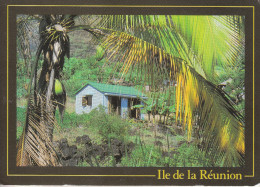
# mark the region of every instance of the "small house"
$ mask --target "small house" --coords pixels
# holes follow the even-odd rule
[[[136,89],[131,87],[116,85],[105,84],[101,83],[89,82],[83,87],[78,91],[76,93],[76,113],[79,114],[88,113],[92,110],[100,105],[104,107],[107,113],[115,113],[122,116],[122,118],[130,117],[131,118],[144,119],[139,109],[132,106],[142,104],[141,98],[146,99],[144,94]]]

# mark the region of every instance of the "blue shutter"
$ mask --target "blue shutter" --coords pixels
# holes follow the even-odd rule
[[[126,98],[121,98],[121,117],[123,118],[127,118],[128,116],[128,99]]]

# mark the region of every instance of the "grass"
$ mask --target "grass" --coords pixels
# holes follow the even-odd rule
[[[91,128],[89,125],[90,118],[91,116],[87,114],[85,115],[78,115],[75,113],[69,113],[66,111],[63,116],[63,120],[62,122],[58,113],[56,113],[56,117],[58,124],[59,128],[55,128],[53,137],[55,142],[63,138],[67,138],[69,145],[74,144],[77,136],[82,136],[86,134],[97,143],[100,144],[102,139],[95,131],[91,130]]]
[[[16,136],[17,141],[21,135],[23,131],[24,123],[25,125],[26,112],[26,108],[24,107],[17,107],[17,121]]]

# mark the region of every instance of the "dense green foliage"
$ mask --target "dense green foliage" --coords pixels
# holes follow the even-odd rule
[[[124,142],[124,138],[128,135],[128,131],[131,124],[125,120],[123,120],[120,116],[113,114],[110,115],[106,113],[105,109],[103,107],[99,106],[98,108],[92,110],[90,114],[90,120],[88,121],[88,125],[94,132],[98,134],[102,137],[103,141],[109,142],[112,139],[118,139]]]
[[[71,59],[65,61],[65,64],[62,79],[67,91],[68,95],[71,96],[79,89],[86,84],[86,80],[96,81],[102,77],[102,66],[104,62],[102,61],[96,61],[94,56],[91,57],[86,59],[82,59],[70,58]],[[108,78],[110,72],[106,70],[105,74],[106,73],[105,77],[107,80],[107,76]]]
[[[237,108],[244,117],[245,113],[245,64],[244,55],[242,55],[242,58],[237,63],[227,70],[225,72],[221,67],[217,67],[217,74],[219,77],[219,84],[223,83],[226,85],[223,89],[231,98]]]
[[[97,57],[94,55],[85,59],[81,59],[73,58],[67,59],[66,58],[63,72],[62,81],[64,83],[67,93],[69,96],[73,96],[77,90],[78,90],[86,84],[86,81],[91,81],[95,82],[106,83],[110,81],[123,79],[122,78],[122,74],[120,73],[120,69],[122,65],[118,65],[116,69],[114,69],[113,65],[108,65],[110,64],[106,62],[107,60],[108,59],[97,60]],[[132,73],[131,78],[129,74],[125,75],[124,80],[128,82],[133,82],[135,77],[136,77],[136,71]],[[138,85],[138,82],[137,84],[134,85]]]
[[[167,87],[166,90],[155,92],[147,92],[148,99],[143,100],[144,105],[137,105],[133,107],[137,108],[141,108],[141,113],[146,114],[148,114],[149,122],[151,119],[151,115],[152,115],[154,119],[155,115],[159,115],[160,117],[160,122],[167,123],[169,115],[172,114],[171,117],[172,122],[176,121],[175,120],[175,100],[174,102],[175,94],[175,88],[173,91]],[[162,118],[163,116],[163,120]]]

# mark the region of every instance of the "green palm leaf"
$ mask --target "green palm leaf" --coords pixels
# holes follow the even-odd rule
[[[202,135],[202,142],[205,143],[204,149],[206,149],[208,154],[218,160],[222,160],[225,166],[237,166],[243,164],[244,145],[244,124],[242,116],[236,111],[232,103],[226,94],[215,85],[208,81],[199,74],[186,62],[166,52],[162,49],[152,44],[124,32],[113,32],[104,39],[102,45],[107,51],[110,57],[113,57],[115,61],[121,61],[124,65],[122,69],[123,74],[129,71],[130,67],[143,69],[143,73],[151,86],[158,87],[158,83],[163,82],[166,77],[172,81],[177,80],[176,95],[176,119],[180,121],[184,127],[187,126],[189,138],[191,135],[193,123],[198,123],[200,127],[200,132]],[[199,119],[195,121],[198,115]]]
[[[190,65],[199,73],[206,78],[214,82],[214,76],[212,76],[212,71],[214,74],[214,66],[217,64],[222,66],[228,69],[227,65],[234,65],[243,52],[244,44],[244,34],[243,29],[244,21],[244,17],[238,16],[192,16],[148,15],[134,15],[132,16],[112,16],[113,20],[110,16],[103,16],[106,20],[102,26],[117,30],[122,32],[126,32],[151,43],[163,49],[167,52],[186,61]]]
[[[234,65],[237,60],[237,57],[242,53],[244,45],[244,37],[243,32],[239,26],[243,24],[243,17],[239,16],[229,17],[231,16],[171,16],[171,19],[175,25],[176,28],[196,54],[196,56],[207,75],[211,74],[214,67],[217,64],[224,66],[225,69],[227,65]]]

